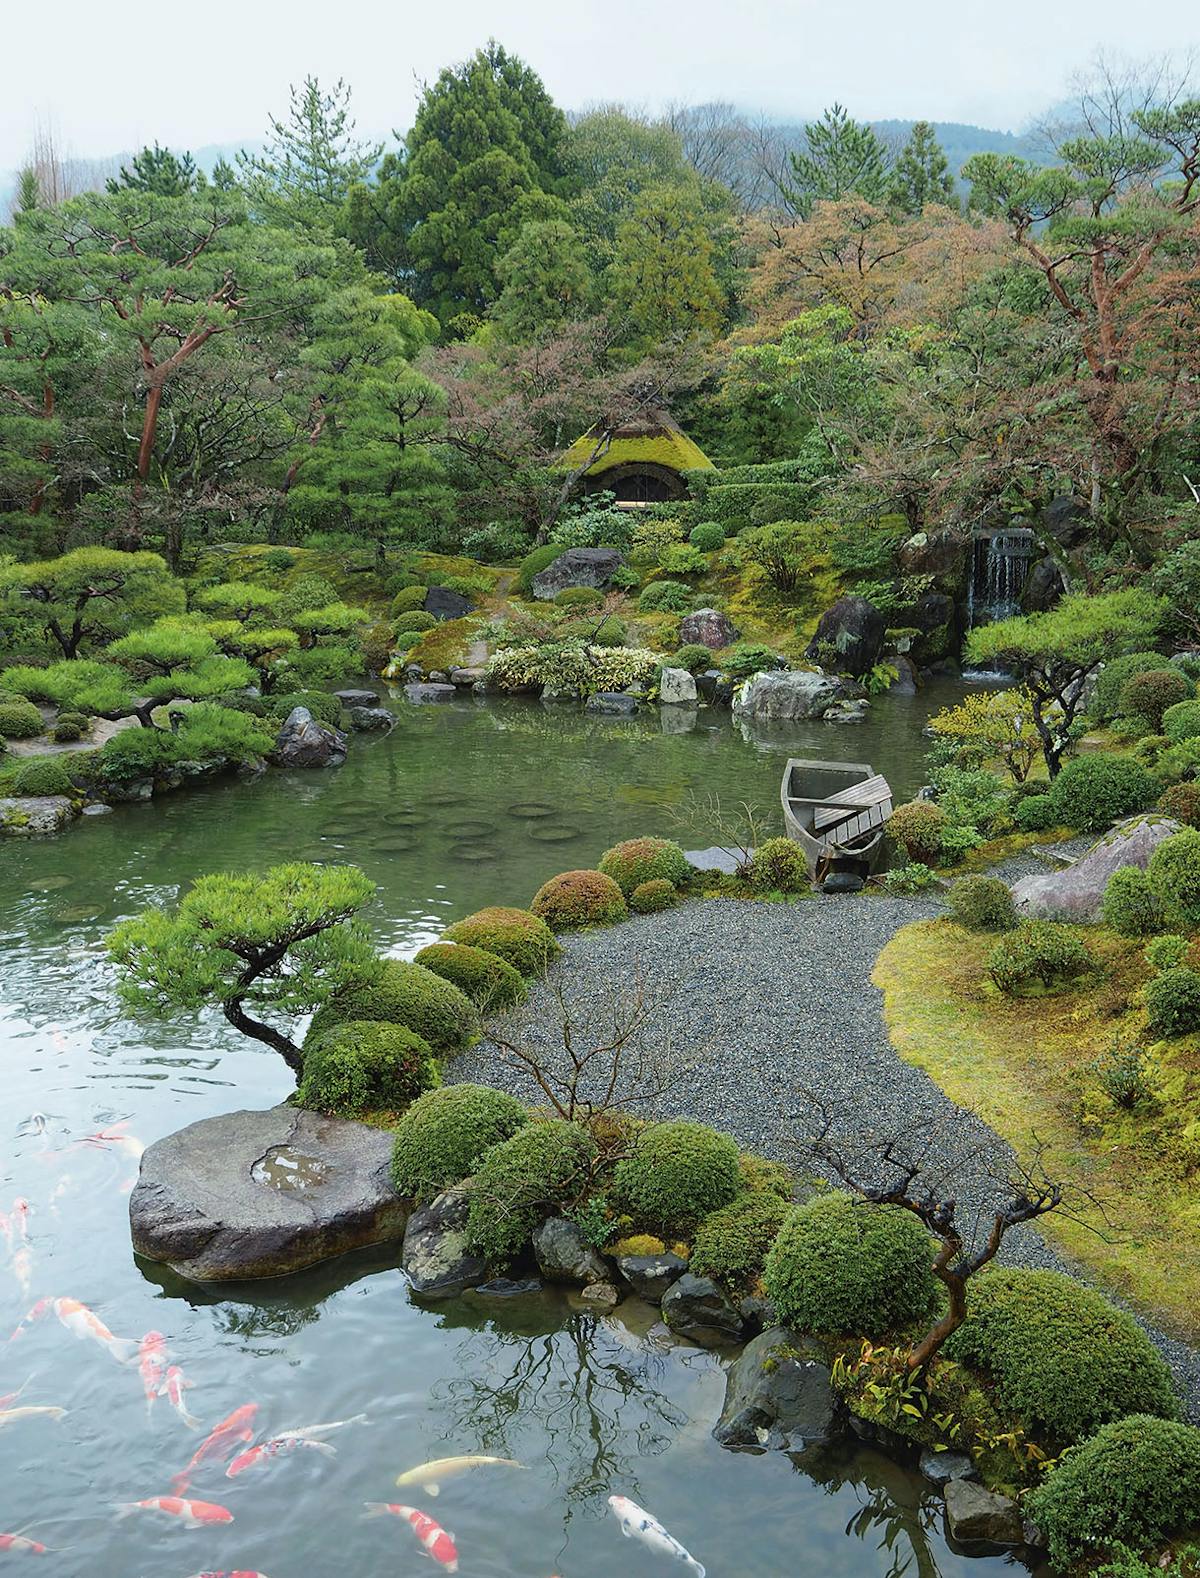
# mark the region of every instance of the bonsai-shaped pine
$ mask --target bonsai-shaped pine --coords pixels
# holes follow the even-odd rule
[[[297,1076],[304,1069],[301,1048],[286,1033],[254,1016],[264,1010],[291,1018],[318,1008],[352,974],[369,967],[375,956],[363,927],[354,918],[374,896],[375,885],[358,867],[289,863],[255,874],[216,873],[197,879],[172,914],[157,905],[118,925],[108,939],[108,952],[121,969],[120,996],[134,1010],[164,1018],[177,1010],[196,1011],[216,1005],[233,1027],[279,1052]]]

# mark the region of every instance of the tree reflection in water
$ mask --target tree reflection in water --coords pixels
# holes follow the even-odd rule
[[[938,1578],[938,1562],[930,1537],[938,1538],[942,1501],[920,1476],[883,1455],[860,1444],[848,1444],[840,1450],[818,1449],[795,1456],[796,1469],[831,1494],[852,1486],[862,1502],[845,1527],[846,1534],[873,1543],[876,1549],[891,1556],[890,1564],[882,1572],[882,1578]]]

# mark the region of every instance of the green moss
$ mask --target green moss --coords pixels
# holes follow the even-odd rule
[[[452,942],[427,945],[414,956],[414,962],[455,985],[483,1012],[493,1012],[523,1001],[527,994],[527,986],[521,974],[504,960],[480,948]]]
[[[344,1116],[357,1116],[369,1110],[401,1110],[426,1090],[436,1087],[441,1079],[429,1043],[401,1025],[370,1021],[352,1021],[332,1027],[312,1047],[306,1047],[303,1073],[295,1096],[300,1106]]]
[[[614,438],[605,451],[584,473],[588,476],[599,476],[616,467],[636,462],[659,465],[677,472],[715,470],[713,464],[695,442],[678,429],[667,429],[642,437]],[[557,464],[563,469],[575,469],[585,461],[595,446],[595,439],[584,434],[568,448]]]
[[[501,958],[526,977],[541,975],[562,949],[543,920],[529,911],[511,907],[493,906],[479,911],[449,926],[444,933],[445,940],[482,949]]]
[[[696,1275],[710,1277],[731,1293],[748,1291],[760,1278],[767,1255],[790,1209],[789,1203],[773,1192],[745,1192],[728,1205],[708,1215],[696,1231],[690,1267]]]
[[[682,1119],[652,1124],[638,1134],[632,1152],[618,1164],[614,1178],[614,1195],[640,1225],[671,1235],[687,1233],[709,1213],[732,1202],[740,1188],[737,1147],[730,1138],[706,1126]]]
[[[525,1247],[539,1221],[551,1210],[573,1201],[588,1183],[590,1164],[598,1152],[595,1143],[582,1127],[562,1120],[532,1122],[484,1154],[469,1185],[468,1238],[473,1248],[493,1264],[506,1264]]]
[[[529,1121],[523,1105],[508,1094],[487,1086],[465,1083],[429,1091],[416,1100],[397,1124],[392,1163],[392,1184],[402,1196],[426,1200],[468,1176],[486,1151],[514,1134]]]
[[[375,966],[343,985],[315,1015],[306,1038],[306,1047],[316,1042],[332,1026],[351,1021],[374,1020],[400,1024],[422,1036],[438,1054],[445,1055],[464,1048],[479,1036],[479,1014],[468,998],[453,984],[419,965],[397,960],[379,960]]]

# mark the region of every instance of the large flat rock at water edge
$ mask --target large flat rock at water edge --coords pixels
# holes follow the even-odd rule
[[[1012,886],[1012,894],[1016,911],[1022,918],[1058,920],[1077,923],[1100,920],[1103,893],[1110,877],[1121,867],[1146,868],[1158,843],[1180,830],[1180,824],[1163,815],[1149,814],[1119,822],[1068,869],[1025,877]]]
[[[264,1111],[243,1110],[193,1123],[147,1148],[129,1206],[134,1251],[198,1282],[241,1280],[284,1275],[356,1248],[402,1239],[409,1207],[391,1188],[389,1174],[392,1140],[388,1132],[280,1104]]]
[[[786,722],[822,718],[840,703],[862,699],[866,693],[854,680],[818,672],[792,670],[759,672],[738,689],[733,701],[733,717],[755,719],[768,722]]]

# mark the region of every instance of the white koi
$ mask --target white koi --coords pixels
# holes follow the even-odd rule
[[[491,1466],[506,1466],[522,1469],[526,1466],[514,1460],[484,1455],[463,1455],[432,1460],[400,1474],[395,1481],[397,1487],[419,1486],[430,1496],[438,1496],[441,1482],[455,1478],[479,1468]]]
[[[705,1578],[705,1567],[694,1559],[681,1543],[673,1537],[657,1519],[626,1497],[614,1495],[608,1498],[608,1505],[618,1520],[623,1536],[637,1539],[657,1554],[667,1556],[686,1565],[699,1578]]]
[[[336,1430],[352,1425],[369,1424],[368,1416],[363,1412],[347,1419],[278,1432],[273,1439],[281,1441],[293,1439],[313,1440],[322,1438]]]
[[[200,1421],[191,1414],[187,1408],[184,1392],[194,1386],[194,1382],[188,1380],[178,1366],[170,1366],[167,1370],[159,1395],[166,1396],[172,1407],[181,1419],[190,1429],[199,1430],[201,1426]]]
[[[67,1409],[57,1406],[22,1406],[0,1410],[0,1431],[10,1424],[29,1419],[43,1417],[59,1420],[66,1415]]]

